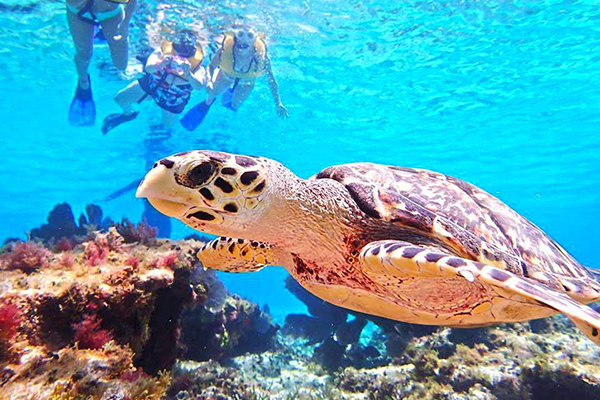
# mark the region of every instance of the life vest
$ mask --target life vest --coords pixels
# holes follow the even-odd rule
[[[190,71],[194,72],[198,69],[202,62],[204,57],[204,53],[201,46],[196,46],[196,51],[194,55],[190,57],[186,57],[191,66]],[[163,54],[168,55],[172,55],[178,57],[183,57],[179,55],[173,48],[173,42],[166,40],[164,40],[161,45],[161,49]],[[182,79],[187,80],[182,75],[171,72],[173,75],[177,76]]]
[[[235,39],[234,35],[230,33],[226,33],[221,48],[222,50],[220,58],[220,69],[229,76],[242,79],[247,78],[256,78],[262,75],[265,70],[267,49],[261,34],[258,34],[253,44],[255,54],[251,60],[247,71],[239,71],[234,69],[235,60],[234,59],[234,51]]]

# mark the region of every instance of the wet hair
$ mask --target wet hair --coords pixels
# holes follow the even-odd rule
[[[182,30],[178,32],[178,33],[173,42],[173,49],[180,55],[184,57],[190,57],[194,55],[196,51],[197,38],[194,32],[190,30]]]

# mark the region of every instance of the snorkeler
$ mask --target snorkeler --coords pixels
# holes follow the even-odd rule
[[[105,39],[109,47],[114,66],[120,70],[125,70],[128,63],[128,52],[129,44],[128,35],[129,23],[136,6],[137,0],[67,0],[67,20],[76,51],[74,59],[78,75],[78,85],[69,110],[69,121],[72,126],[92,126],[95,122],[96,112],[92,94],[91,83],[88,70],[93,51],[94,39],[99,26],[102,31]]]
[[[192,89],[202,89],[207,83],[207,74],[201,65],[204,55],[201,46],[197,44],[196,35],[190,30],[181,30],[173,42],[164,40],[160,48],[155,50],[149,57],[144,67],[145,75],[117,93],[114,99],[124,112],[107,115],[100,130],[105,134],[116,127],[137,117],[138,113],[133,108],[133,103],[140,103],[148,97],[152,97],[156,103],[162,110],[162,122],[165,127],[171,127],[177,119],[177,115],[183,112],[190,98]]]
[[[271,67],[271,63],[267,53],[267,49],[262,34],[247,26],[235,25],[231,31],[226,32],[220,49],[211,60],[208,68],[211,78],[207,86],[208,97],[202,102],[190,109],[181,120],[181,124],[188,130],[192,131],[200,125],[217,96],[222,94],[222,104],[235,112],[250,94],[257,78],[266,73],[270,89],[274,100],[278,115],[283,118],[288,117],[288,111],[281,101],[278,90],[278,86]]]

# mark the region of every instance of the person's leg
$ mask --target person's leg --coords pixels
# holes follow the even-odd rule
[[[128,52],[129,46],[128,27],[121,25],[127,23],[124,19],[125,15],[123,12],[116,16],[100,22],[100,24],[106,38],[114,65],[119,70],[126,70],[128,63]]]
[[[110,114],[104,119],[101,131],[106,134],[113,129],[124,123],[135,119],[139,113],[133,109],[133,104],[142,100],[147,95],[140,85],[138,80],[136,80],[128,85],[128,86],[117,93],[114,98],[115,102],[122,108],[123,112]]]
[[[241,105],[248,97],[252,91],[254,86],[254,81],[250,82],[246,82],[242,83],[241,82],[237,84],[232,98],[231,107],[236,111]]]
[[[161,109],[162,113],[162,123],[165,128],[170,128],[178,121],[179,115],[168,111],[163,109]]]
[[[146,95],[146,94],[139,84],[138,80],[136,80],[128,85],[128,86],[117,93],[114,98],[115,102],[123,109],[124,114],[130,114],[134,113],[133,104],[139,102],[142,97]]]
[[[78,84],[83,89],[89,89],[88,69],[93,53],[93,46],[94,26],[90,23],[81,20],[74,14],[67,10],[67,19],[70,32],[72,37],[76,52],[74,60],[78,75]]]
[[[212,104],[215,98],[227,90],[234,80],[230,78],[219,69],[215,69],[215,77],[211,85],[207,85],[207,97],[205,101],[208,104]]]

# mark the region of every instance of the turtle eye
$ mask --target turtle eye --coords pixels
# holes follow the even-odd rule
[[[215,166],[210,162],[204,162],[190,169],[186,175],[186,183],[191,187],[198,187],[202,185],[208,181],[213,175],[215,170]]]

